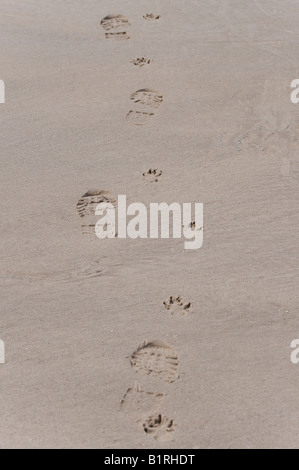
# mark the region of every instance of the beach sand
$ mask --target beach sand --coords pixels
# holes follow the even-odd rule
[[[296,1],[260,0],[251,1],[103,0],[2,0],[0,7],[1,28],[0,73],[6,87],[6,103],[0,105],[1,200],[0,336],[6,347],[5,364],[0,364],[0,448],[268,448],[299,448],[299,366],[290,361],[292,339],[298,338],[298,288],[299,106],[290,102],[290,82],[299,76],[298,47],[299,8]],[[76,203],[90,189],[127,196],[128,202],[204,203],[204,242],[200,250],[184,250],[184,239],[98,239],[79,216]],[[146,172],[158,169],[157,179]],[[133,96],[137,90],[156,90]]]

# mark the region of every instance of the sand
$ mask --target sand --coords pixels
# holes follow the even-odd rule
[[[291,363],[290,341],[298,337],[298,224],[299,168],[298,162],[299,106],[290,102],[290,82],[299,76],[298,49],[299,8],[296,0],[230,0],[218,1],[138,0],[2,0],[0,7],[1,28],[0,77],[6,85],[6,103],[0,105],[1,200],[0,337],[6,345],[6,364],[0,364],[0,448],[266,448],[293,448],[299,446],[299,366]],[[97,239],[78,212],[76,203],[90,190],[107,191],[111,198],[126,194],[129,202],[199,202],[204,204],[204,243],[200,250],[186,250],[180,239]],[[145,97],[134,92],[146,89]]]

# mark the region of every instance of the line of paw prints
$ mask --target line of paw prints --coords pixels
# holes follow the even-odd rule
[[[174,432],[176,428],[176,424],[172,418],[166,415],[161,411],[162,403],[166,394],[159,392],[151,392],[142,389],[140,385],[135,385],[128,389],[121,402],[121,409],[128,414],[132,414],[138,424],[146,435],[158,441],[167,441],[173,439]],[[171,384],[179,378],[178,368],[179,364],[178,354],[172,346],[161,340],[146,340],[137,347],[130,357],[130,366],[139,374],[143,374],[154,378],[166,383]],[[96,220],[95,219],[97,205],[101,203],[109,203],[116,208],[117,199],[111,192],[104,190],[97,190],[93,189],[86,192],[77,202],[77,210],[82,222],[82,233],[94,233]],[[169,300],[163,302],[164,309],[174,316],[186,316],[191,310],[191,302],[185,302],[181,296],[170,296]],[[151,182],[156,182],[162,174],[162,170],[151,169],[143,173],[143,177]],[[97,276],[101,274],[99,267],[93,267],[90,271],[86,271],[86,276]]]
[[[137,421],[141,423],[144,433],[159,441],[172,439],[172,434],[176,427],[173,419],[161,413],[160,408],[165,396],[164,393],[149,392],[142,389],[140,385],[136,384],[128,389],[121,402],[121,407],[124,411],[134,414]],[[152,376],[168,383],[174,382],[178,377],[178,357],[176,351],[168,344],[160,340],[146,341],[140,344],[130,357],[130,364],[137,372]],[[135,125],[144,125],[154,116],[154,111],[148,111],[147,108],[157,109],[163,101],[163,95],[155,90],[146,88],[138,90],[131,95],[131,100],[136,105],[136,109],[131,109],[127,115],[127,120]],[[116,200],[108,191],[89,191],[78,200],[77,209],[82,219],[94,216],[96,207],[100,202],[110,202],[114,205]],[[101,24],[105,31],[106,39],[125,40],[131,39],[126,29],[130,26],[129,20],[121,15],[110,15],[102,19]],[[143,173],[143,179],[151,183],[159,181],[163,171],[156,169],[151,169]],[[145,57],[138,57],[130,61],[134,66],[141,67],[151,64],[151,60]],[[153,22],[159,20],[160,16],[149,13],[143,16],[144,20]],[[85,223],[81,226],[93,229],[94,223]]]

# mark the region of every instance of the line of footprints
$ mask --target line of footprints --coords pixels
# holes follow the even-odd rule
[[[171,440],[176,427],[174,420],[163,413],[161,409],[166,393],[162,392],[154,392],[145,390],[137,383],[128,389],[121,402],[121,410],[131,416],[140,424],[144,433],[160,441]],[[161,340],[147,340],[137,347],[130,357],[131,367],[138,373],[142,373],[170,384],[179,378],[178,369],[179,362],[177,353],[173,347]],[[145,125],[154,115],[154,111],[163,103],[163,96],[159,91],[145,88],[132,93],[130,99],[134,105],[127,115],[127,120],[135,125]],[[82,221],[82,233],[94,233],[95,223],[95,210],[97,205],[102,202],[108,202],[116,206],[116,198],[107,191],[90,190],[81,197],[77,205],[77,209]],[[101,25],[105,31],[105,37],[109,40],[130,40],[130,35],[128,31],[130,24],[128,18],[122,15],[109,15],[101,20]],[[163,309],[172,316],[186,316],[192,308],[191,302],[184,302],[180,296],[171,296],[168,300],[163,302]],[[150,169],[142,174],[145,181],[151,183],[157,183],[162,175],[162,171],[158,169]],[[151,60],[145,57],[139,57],[131,60],[132,64],[138,67],[142,67],[150,64]],[[143,16],[145,21],[158,21],[160,16],[149,13]]]
[[[134,125],[143,125],[149,122],[154,116],[154,110],[158,108],[163,101],[163,96],[159,91],[148,88],[143,88],[132,93],[130,99],[135,104],[134,108],[129,110],[126,117],[127,120]],[[100,23],[105,32],[106,39],[121,40],[129,40],[131,36],[126,30],[131,26],[129,19],[122,15],[109,15],[102,19]],[[143,57],[138,57],[130,61],[134,66],[142,67],[151,63],[150,59]],[[145,21],[155,21],[159,20],[160,16],[149,13],[143,16]]]
[[[173,418],[163,413],[162,406],[167,393],[163,392],[156,392],[144,390],[140,384],[135,383],[126,392],[121,402],[121,410],[132,417],[137,422],[144,433],[159,441],[165,441],[172,440],[174,432],[176,428],[176,424]],[[172,346],[161,340],[146,340],[138,346],[129,358],[131,366],[138,374],[144,374],[169,384],[171,384],[179,378],[178,367],[179,369],[179,361],[177,352]],[[171,296],[169,300],[163,302],[164,309],[174,316],[185,316],[191,311],[192,307],[191,302],[184,302],[181,296],[175,297]]]

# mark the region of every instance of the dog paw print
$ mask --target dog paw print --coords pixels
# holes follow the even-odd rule
[[[162,170],[154,169],[149,169],[148,171],[143,173],[143,178],[147,181],[152,182],[150,183],[157,182],[158,182],[162,174]]]
[[[159,413],[159,414],[148,417],[143,424],[143,428],[145,433],[151,435],[155,439],[159,441],[166,441],[172,438],[171,434],[175,429],[175,425],[173,419],[169,418],[166,416]]]
[[[141,67],[146,66],[144,65],[149,65],[151,62],[151,60],[144,57],[138,58],[140,57],[133,59],[130,62],[136,66]]]
[[[147,21],[156,21],[160,19],[160,15],[156,15],[152,13],[148,13],[142,17]]]
[[[193,230],[194,230],[196,226],[196,222],[195,221],[191,221],[188,225],[188,228],[192,229]]]
[[[195,221],[192,221],[185,225],[183,223],[182,227],[184,231],[188,231],[189,233],[194,232],[199,232],[203,230],[203,226],[197,226]]]
[[[185,303],[181,297],[180,296],[176,297],[171,296],[169,300],[170,301],[164,301],[163,304],[165,309],[169,311],[170,311],[171,315],[178,315],[183,316],[187,315],[190,311],[192,304],[189,302]]]

